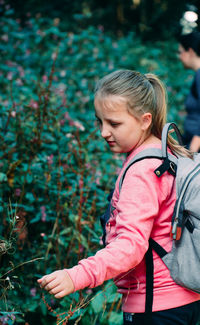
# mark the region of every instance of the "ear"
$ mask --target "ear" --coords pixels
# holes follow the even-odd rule
[[[188,54],[189,53],[191,57],[197,56],[196,52],[191,48],[189,48],[188,50]]]
[[[144,131],[148,130],[151,125],[152,121],[152,114],[148,112],[146,113],[144,113],[141,117],[141,127],[143,131]]]

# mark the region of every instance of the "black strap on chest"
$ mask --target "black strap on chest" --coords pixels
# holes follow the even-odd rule
[[[151,316],[153,304],[153,294],[154,276],[154,271],[153,254],[153,250],[158,254],[160,258],[164,257],[167,253],[167,251],[155,241],[151,238],[149,240],[149,247],[145,255],[146,271],[146,293],[145,308],[145,312],[150,322],[151,320]]]

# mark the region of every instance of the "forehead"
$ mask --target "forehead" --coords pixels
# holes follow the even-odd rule
[[[121,112],[128,111],[127,108],[127,103],[126,99],[121,96],[114,95],[111,95],[103,97],[98,96],[96,97],[94,102],[96,111],[113,112],[118,113],[116,112]]]

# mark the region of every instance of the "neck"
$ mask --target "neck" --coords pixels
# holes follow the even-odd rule
[[[161,144],[161,140],[155,136],[151,134],[152,135],[150,135],[142,142],[137,146],[133,148],[130,152],[127,153],[127,156],[129,156],[129,154],[139,147],[144,145],[153,144],[151,145],[157,144]]]
[[[161,140],[152,134],[150,134],[145,140],[143,143],[144,144],[156,144],[161,142]]]

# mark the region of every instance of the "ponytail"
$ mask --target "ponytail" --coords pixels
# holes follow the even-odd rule
[[[152,127],[151,132],[156,136],[161,139],[162,131],[163,128],[166,122],[167,106],[166,92],[165,88],[163,84],[158,77],[153,74],[145,74],[145,75],[148,80],[152,85],[154,89],[156,106],[156,111],[155,116],[152,116]],[[192,158],[193,156],[192,152],[191,152],[181,145],[170,135],[168,135],[167,145],[168,145],[172,152],[176,155],[180,156],[184,156]]]

